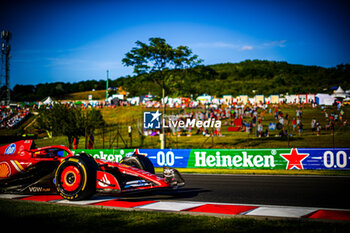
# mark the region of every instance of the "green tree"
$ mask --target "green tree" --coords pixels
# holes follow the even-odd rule
[[[88,141],[89,134],[93,134],[96,128],[103,127],[105,123],[105,122],[103,119],[103,117],[100,110],[92,109],[90,110],[88,110],[84,111],[82,116],[83,118],[85,134],[85,149],[87,149]]]
[[[122,63],[126,66],[134,66],[134,72],[138,75],[147,74],[147,78],[149,78],[156,82],[162,89],[163,91],[166,89],[166,85],[167,79],[174,73],[167,71],[184,69],[191,68],[200,64],[202,61],[197,55],[193,55],[191,50],[186,46],[179,46],[174,48],[170,45],[166,43],[165,39],[159,38],[149,38],[150,45],[139,41],[136,42],[137,47],[132,48],[132,50],[126,54],[124,59],[122,59]]]
[[[37,121],[38,123],[38,128],[50,132],[49,134],[59,135],[63,135],[67,136],[69,148],[72,148],[74,138],[78,138],[84,135],[85,131],[84,130],[84,123],[82,115],[81,108],[69,108],[68,106],[61,104],[54,104],[51,108],[47,108],[43,107],[39,109],[39,116]]]
[[[126,66],[134,66],[134,73],[141,75],[146,75],[145,77],[152,79],[162,90],[162,95],[163,101],[166,94],[166,91],[170,81],[174,84],[177,82],[181,81],[176,71],[191,68],[198,65],[203,61],[196,55],[192,54],[192,51],[186,46],[179,46],[175,48],[165,42],[167,40],[160,38],[150,38],[148,44],[138,41],[136,43],[136,47],[132,48],[130,52],[126,53],[124,59],[122,59],[122,63]],[[165,114],[165,104],[163,104],[163,117]],[[164,128],[163,130],[163,136],[164,134]]]
[[[81,108],[72,107],[62,104],[55,103],[51,108],[45,107],[41,107],[39,110],[39,116],[37,120],[37,128],[41,130],[45,130],[51,138],[52,134],[57,135],[62,135],[67,136],[68,142],[68,147],[72,148],[74,138],[78,138],[82,136],[87,136],[87,133],[91,133],[98,127],[104,124],[104,120],[103,119],[100,111],[95,109],[83,111]]]

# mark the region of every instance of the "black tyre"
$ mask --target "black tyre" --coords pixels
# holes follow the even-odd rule
[[[146,171],[150,173],[155,174],[154,166],[153,165],[151,161],[146,157],[138,154],[131,155],[133,156],[123,158],[120,162],[120,163],[134,167]]]
[[[81,154],[76,156],[70,157],[62,161],[58,167],[55,174],[55,184],[58,192],[63,198],[74,201],[88,199],[96,192],[96,175],[98,166],[96,162],[90,155],[85,154]]]

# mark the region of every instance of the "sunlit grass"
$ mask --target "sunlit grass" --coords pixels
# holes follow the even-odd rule
[[[330,131],[323,128],[326,123],[323,111],[319,108],[315,109],[308,106],[304,107],[302,121],[304,125],[304,132],[302,136],[299,136],[297,131],[293,131],[291,121],[295,114],[297,107],[289,105],[283,105],[280,110],[291,117],[289,127],[291,136],[288,138],[277,137],[279,130],[270,131],[270,137],[259,138],[255,136],[254,129],[252,134],[244,132],[231,132],[227,131],[229,120],[223,120],[221,129],[222,137],[208,137],[201,135],[196,135],[196,129],[193,129],[192,136],[181,136],[167,135],[167,148],[185,148],[189,149],[194,148],[217,148],[230,149],[253,148],[289,148],[293,147],[302,148],[323,148],[342,147],[349,147],[350,143],[350,131],[349,126],[342,126],[337,124],[333,142],[333,136]],[[94,134],[95,138],[95,148],[160,148],[160,143],[159,136],[151,136],[141,137],[143,116],[143,111],[156,111],[156,109],[151,109],[139,106],[120,106],[113,108],[102,108],[101,111],[104,119],[107,125],[104,129],[96,129]],[[40,138],[36,140],[37,145],[44,146],[55,144],[69,145],[65,136],[54,135],[53,139],[45,138]],[[310,124],[313,118],[317,119],[322,124],[321,136],[312,135]],[[265,130],[270,122],[277,122],[273,115],[269,115],[268,110],[262,123]],[[24,133],[19,129],[8,132],[5,129],[0,131],[0,135],[17,134],[22,135]],[[167,108],[167,114],[175,114],[184,110],[180,109],[173,109]],[[350,118],[350,107],[345,107],[344,119]],[[85,148],[85,138],[81,136],[80,141],[79,148]],[[128,126],[132,127],[132,135],[128,134]],[[328,108],[327,111],[330,114],[336,108]],[[186,109],[187,112],[196,112],[196,109]],[[248,122],[251,118],[245,118],[243,120]],[[34,128],[30,127],[29,131]]]
[[[2,221],[2,226],[13,229],[18,232],[36,231],[43,232],[124,232],[158,232],[162,233],[167,232],[233,232],[292,232],[348,232],[350,225],[348,221],[328,222],[302,220],[270,220],[261,218],[259,219],[248,217],[232,217],[232,218],[205,216],[196,216],[192,215],[149,211],[127,211],[98,207],[87,207],[75,206],[13,200],[0,200],[0,218]]]

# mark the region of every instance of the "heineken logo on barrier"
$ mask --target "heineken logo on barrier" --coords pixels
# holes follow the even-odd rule
[[[287,153],[278,153],[276,149],[272,149],[268,155],[268,150],[250,150],[244,151],[234,150],[241,153],[234,155],[226,155],[217,151],[214,156],[212,153],[207,155],[207,151],[199,152],[194,152],[195,156],[195,162],[194,167],[207,167],[240,168],[272,168],[276,167],[276,163],[280,164],[284,162],[281,160],[281,156],[287,163],[286,168],[287,170],[295,168],[300,170],[304,169],[302,162],[305,159],[309,156],[309,153],[299,153],[297,149],[293,148]],[[257,151],[262,154],[256,154]],[[275,162],[276,159],[279,162]]]
[[[298,153],[298,150],[295,148],[293,148],[290,154],[280,154],[284,159],[288,161],[287,168],[287,170],[294,168],[294,167],[298,169],[304,169],[303,166],[302,161],[310,155],[307,153]]]
[[[328,149],[330,148],[295,148],[289,149],[284,149],[206,149],[192,149],[187,168],[220,168],[243,169],[281,169],[286,170],[297,169],[301,170],[306,169],[350,169],[350,148]]]

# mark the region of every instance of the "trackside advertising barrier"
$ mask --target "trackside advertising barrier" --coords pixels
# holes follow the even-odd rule
[[[152,162],[155,167],[160,167],[167,166],[181,168],[217,168],[240,169],[280,169],[284,170],[295,169],[340,169],[338,170],[350,169],[350,148],[289,148],[287,149],[162,149],[138,149],[138,152],[148,157]],[[84,152],[90,154],[97,159],[103,159],[108,161],[119,162],[123,157],[132,155],[136,149],[102,149],[84,150],[73,150],[74,154]]]

